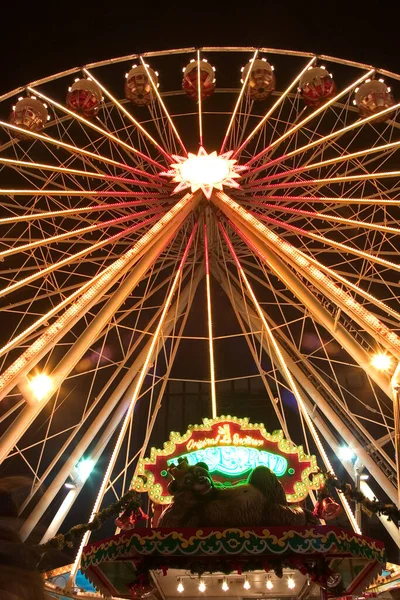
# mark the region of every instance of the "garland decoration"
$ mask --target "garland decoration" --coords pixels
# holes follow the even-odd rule
[[[348,483],[342,480],[338,480],[334,474],[330,473],[324,473],[325,481],[324,487],[319,490],[317,500],[318,498],[318,503],[322,503],[323,500],[331,497],[334,490],[342,494],[350,501],[361,504],[363,510],[369,517],[373,514],[386,516],[388,520],[393,522],[397,525],[399,525],[400,519],[400,511],[397,506],[391,503],[387,504],[376,499],[372,500],[368,499],[360,490],[354,488]]]
[[[51,549],[62,550],[65,546],[72,548],[77,542],[81,540],[84,534],[88,531],[93,531],[98,530],[105,521],[111,518],[116,517],[122,512],[124,514],[130,512],[130,522],[133,523],[138,520],[147,517],[140,507],[140,496],[137,492],[130,490],[116,502],[97,513],[92,521],[88,523],[75,525],[66,534],[58,534],[47,542],[43,544],[36,546],[36,550],[41,553]]]

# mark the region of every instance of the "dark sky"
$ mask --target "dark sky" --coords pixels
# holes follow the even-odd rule
[[[239,1],[240,10],[234,8],[233,3],[224,0],[180,1],[156,0],[93,2],[29,2],[23,0],[17,4],[9,1],[2,6],[2,24],[0,38],[0,52],[2,63],[0,93],[35,79],[75,66],[79,66],[89,62],[131,53],[188,46],[215,45],[258,46],[304,50],[347,58],[398,71],[398,22],[396,16],[396,2],[385,3],[384,10],[367,9],[365,2],[312,2],[305,0],[298,2]]]

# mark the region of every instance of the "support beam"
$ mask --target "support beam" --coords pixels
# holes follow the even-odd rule
[[[239,233],[244,233],[244,241],[249,244],[251,249],[256,251],[258,255],[268,266],[272,271],[302,303],[319,323],[341,344],[346,351],[381,389],[390,399],[392,396],[390,384],[387,377],[372,367],[370,355],[366,352],[340,323],[336,323],[334,318],[330,314],[321,304],[320,300],[315,296],[269,247],[265,242],[261,233],[254,227],[252,222],[239,218],[238,214],[232,207],[222,200],[222,194],[218,192],[212,196],[214,202],[237,227]]]
[[[164,233],[127,277],[95,317],[52,372],[50,376],[52,383],[52,389],[40,401],[30,400],[25,407],[3,435],[0,444],[0,462],[4,459],[46,405],[53,395],[73,369],[77,363],[109,321],[113,314],[117,311],[163,250],[170,240],[171,234],[168,228]],[[31,392],[28,379],[25,377],[19,381],[20,389],[25,397],[29,399]]]
[[[302,388],[337,431],[349,447],[351,447],[380,486],[393,502],[397,502],[397,489],[387,478],[381,470],[376,462],[359,442],[349,427],[347,427],[328,403],[320,391],[313,386],[312,379],[299,367],[300,362],[307,366],[305,359],[298,353],[295,361],[284,348],[290,342],[286,339],[283,345],[280,338],[282,334],[270,317],[263,311],[266,319],[274,330],[282,353],[290,371]],[[251,306],[245,305],[242,295],[234,285],[229,286],[229,282],[222,269],[216,269],[213,273],[228,296],[235,302],[244,321],[248,323],[249,328],[256,332],[260,332],[260,319]],[[254,333],[266,352],[270,352],[264,336],[259,333]],[[312,417],[316,425],[323,423],[322,418],[317,416],[312,407]]]
[[[74,469],[97,434],[111,416],[111,419],[97,443],[90,457],[95,462],[99,459],[113,434],[121,422],[129,406],[134,391],[137,384],[138,374],[143,366],[154,338],[151,337],[115,388],[104,406],[99,412],[88,429],[73,449],[66,454],[67,458],[57,473],[39,501],[24,523],[20,532],[23,539],[27,538],[41,518],[58,492]],[[180,296],[179,300],[172,305],[168,312],[161,334],[161,340],[166,339],[173,329],[176,317],[184,311],[204,272],[203,268],[198,268],[192,283],[193,292],[191,292],[189,282],[185,287]],[[86,480],[79,483],[75,489],[75,497],[78,495]],[[163,343],[158,350],[162,351]],[[60,515],[56,518],[60,521]]]
[[[104,270],[95,278],[94,282],[79,299],[74,302],[58,319],[47,328],[45,332],[14,361],[0,376],[0,399],[4,398],[15,386],[39,361],[73,326],[77,321],[81,319],[124,274],[130,271],[132,267],[138,260],[156,241],[162,232],[170,229],[171,235],[178,230],[184,220],[197,205],[201,197],[201,193],[192,194],[188,193],[178,202],[126,252]]]
[[[163,311],[151,342],[150,347],[136,383],[129,406],[126,413],[115,445],[113,450],[89,520],[89,523],[93,521],[100,507],[107,489],[108,484],[124,439],[130,423],[133,417],[133,412],[143,383],[149,367],[150,363],[154,356],[164,325],[166,317],[171,305],[172,299],[177,289],[182,277],[182,271],[197,230],[197,225],[195,225],[190,236],[175,276],[168,294],[165,300]],[[72,568],[70,578],[67,583],[66,589],[70,589],[74,583],[79,567],[82,554],[83,548],[88,542],[91,532],[87,531],[83,537]]]

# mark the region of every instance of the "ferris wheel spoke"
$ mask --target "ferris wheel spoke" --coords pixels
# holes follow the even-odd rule
[[[120,217],[106,221],[101,221],[89,226],[67,231],[67,232],[50,237],[45,237],[27,244],[11,247],[6,250],[0,252],[0,261],[5,258],[11,256],[11,255],[29,251],[39,247],[42,248],[46,245],[55,243],[75,237],[79,237],[83,234],[102,229],[112,227],[118,224],[124,223],[136,218],[141,218],[156,213],[158,217],[160,214],[159,207],[154,207],[150,209],[129,215]],[[2,242],[6,244],[7,238],[3,238]]]
[[[97,276],[91,286],[51,325],[47,329],[45,333],[41,336],[12,364],[0,376],[0,400],[4,397],[15,385],[20,378],[27,373],[72,326],[77,318],[81,318],[106,292],[117,281],[126,273],[127,273],[143,254],[148,247],[154,245],[156,236],[162,231],[171,235],[170,230],[177,230],[193,208],[200,201],[200,194],[186,194],[184,198],[180,201],[141,237],[139,241],[129,250]]]
[[[396,199],[390,199],[378,197],[373,198],[363,197],[351,197],[339,195],[338,197],[316,196],[309,196],[263,195],[249,197],[241,194],[240,198],[244,201],[251,202],[255,199],[264,199],[270,202],[285,203],[300,203],[313,204],[317,203],[324,204],[331,204],[346,205],[350,204],[371,206],[369,205],[386,206],[396,206],[400,205],[400,198]]]
[[[29,91],[54,107],[69,115],[86,126],[96,131],[109,140],[125,149],[131,154],[131,153],[160,170],[164,169],[163,165],[154,160],[149,156],[141,152],[129,144],[128,144],[121,139],[110,133],[101,127],[65,106],[50,98],[38,90],[28,86],[28,91]]]
[[[83,72],[88,76],[115,105],[135,126],[157,149],[167,160],[169,164],[171,160],[171,156],[164,149],[147,131],[133,116],[111,93],[107,88],[100,83],[87,68],[83,68]]]
[[[335,130],[331,133],[321,137],[305,145],[299,147],[270,161],[264,163],[251,169],[251,176],[266,169],[268,169],[296,156],[308,152],[309,150],[334,139],[340,137],[349,132],[360,128],[367,124],[371,124],[376,120],[378,120],[395,111],[400,109],[400,103],[398,103],[393,105],[367,117],[362,118],[340,129]],[[248,175],[247,173],[241,177],[244,178]]]
[[[265,227],[260,221],[246,211],[235,202],[222,192],[217,192],[213,197],[217,204],[235,224],[237,233],[251,246],[255,244],[253,232],[258,239],[267,243],[268,248],[264,246],[262,251],[257,248],[258,255],[271,266],[272,255],[270,247],[282,252],[297,264],[297,272],[301,272],[306,279],[315,281],[318,289],[322,285],[329,286],[329,291],[339,304],[346,305],[346,311],[350,312],[354,320],[360,319],[364,324],[367,331],[373,330],[375,335],[385,347],[389,346],[393,354],[400,357],[400,338],[386,327],[376,316],[362,306],[353,298],[336,285],[323,273],[313,265],[309,265],[304,257],[297,254],[296,248]],[[304,295],[308,297],[306,304],[310,309],[315,302],[294,273],[285,269],[282,262],[278,261],[279,267],[274,269],[278,275],[292,291],[304,298]],[[391,397],[390,386],[380,376],[371,369],[367,358],[356,351],[357,360],[361,362],[363,367],[386,393]],[[329,322],[329,318],[321,316],[324,312],[321,306],[316,306],[316,314],[321,310],[318,320],[322,319],[322,323],[325,327]],[[350,349],[354,340],[348,340],[344,346],[354,353],[354,349]],[[338,334],[336,323],[332,323],[332,331],[336,338]],[[236,226],[245,227],[245,234]],[[314,276],[311,274],[315,268]],[[347,338],[346,333],[341,333]],[[265,254],[268,253],[268,260]]]
[[[0,218],[0,225],[7,225],[19,222],[32,221],[38,219],[47,219],[85,213],[109,211],[110,210],[122,208],[130,208],[155,203],[160,207],[160,200],[167,200],[169,197],[158,198],[151,194],[148,198],[141,200],[136,200],[106,204],[91,205],[83,207],[79,207],[45,212],[40,211],[18,216]],[[38,190],[0,190],[0,195],[41,195],[46,195],[44,191]],[[90,196],[113,196],[108,192],[86,192]],[[130,197],[131,192],[119,192],[118,197],[121,193],[123,197]],[[71,195],[82,195],[77,192]],[[133,213],[133,216],[137,215],[141,213]],[[22,209],[25,207],[15,207]],[[51,191],[49,195],[54,194]]]
[[[34,131],[23,129],[10,123],[0,121],[0,126],[20,134],[40,140],[46,144],[50,144],[67,150],[73,154],[77,155],[81,155],[97,161],[103,162],[110,165],[133,173],[165,184],[165,180],[153,174],[143,170],[137,169],[127,164],[122,163],[111,158],[87,150],[78,146],[72,145],[47,135],[44,135]]]
[[[199,137],[199,146],[203,148],[203,123],[202,106],[201,83],[201,77],[200,62],[201,58],[200,49],[197,49],[197,66],[198,64],[197,73],[197,85],[198,107],[198,115]]]
[[[400,234],[400,228],[392,227],[379,224],[380,223],[369,222],[341,217],[332,215],[325,212],[321,213],[316,211],[307,210],[295,208],[291,208],[281,205],[277,206],[253,200],[249,200],[248,203],[259,208],[265,209],[269,211],[281,212],[289,214],[305,216],[314,219],[326,220],[356,228],[362,227],[367,229],[398,235]],[[259,216],[262,218],[263,214]]]
[[[232,156],[232,159],[236,158],[253,138],[259,130],[263,127],[274,112],[281,104],[289,94],[296,85],[301,78],[306,72],[314,63],[316,61],[316,57],[313,57],[296,77],[289,85],[283,93],[281,94],[273,105],[247,137],[242,143],[234,152]]]
[[[378,179],[394,178],[399,179],[400,171],[388,171],[390,172],[366,173],[355,175],[344,175],[331,178],[311,179],[303,179],[300,181],[294,181],[282,182],[279,184],[272,184],[264,186],[254,186],[248,187],[249,191],[256,192],[267,191],[275,189],[302,188],[306,188],[316,186],[333,185],[339,183],[366,181],[371,181]]]
[[[259,215],[258,213],[257,217],[262,220],[279,226],[289,231],[295,232],[302,236],[308,237],[321,242],[339,250],[364,258],[372,262],[388,268],[400,271],[400,265],[381,258],[379,256],[336,241],[330,238],[328,238],[304,229],[290,225],[284,221],[274,219],[265,215]],[[256,219],[255,215],[250,215],[252,216]]]
[[[147,64],[142,56],[140,56],[140,60],[145,70],[154,94],[159,102],[171,128],[179,144],[185,155],[187,155],[187,151],[183,142],[174,123],[158,90],[157,86],[153,80]]]
[[[153,181],[148,182],[135,179],[131,179],[120,176],[116,176],[95,172],[81,170],[40,163],[29,162],[12,159],[0,158],[0,164],[2,164],[19,167],[17,166],[28,168],[51,171],[54,173],[60,173],[68,175],[86,177],[96,179],[100,179],[104,181],[134,185],[139,185],[142,187],[149,187],[157,189],[162,189],[164,186]]]
[[[289,387],[296,399],[300,411],[312,435],[321,457],[325,465],[329,472],[334,472],[333,467],[323,446],[318,434],[305,406],[301,393],[288,367],[280,347],[265,318],[264,314],[251,286],[243,270],[230,240],[221,223],[220,226],[225,240],[236,264],[240,278],[242,279],[258,315],[262,322],[263,328],[272,350],[271,354],[271,358],[279,367]],[[355,519],[347,500],[342,503],[353,528],[357,533],[362,533]]]
[[[249,187],[255,184],[265,183],[288,176],[292,176],[315,169],[320,168],[327,167],[331,165],[335,166],[341,163],[354,160],[355,159],[377,153],[383,153],[395,150],[400,147],[400,140],[382,145],[342,155],[339,155],[334,158],[314,163],[309,164],[292,169],[288,171],[277,172],[260,179],[256,179],[250,184],[244,184],[243,188]]]
[[[374,69],[371,69],[343,90],[328,100],[321,106],[313,111],[307,116],[289,129],[246,163],[246,166],[250,168],[254,164],[288,137],[292,135],[317,116],[323,112],[332,105],[351,92],[358,86],[374,73]],[[254,174],[254,170],[251,172]]]
[[[253,55],[252,59],[249,59],[252,63],[246,74],[245,79],[244,79],[240,90],[239,95],[237,100],[230,120],[221,146],[220,153],[221,155],[224,151],[233,126],[242,101],[244,95],[247,88],[247,84],[249,80],[255,61],[258,55],[259,50],[257,48]]]

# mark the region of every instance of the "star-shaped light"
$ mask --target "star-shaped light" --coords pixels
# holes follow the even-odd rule
[[[201,188],[207,199],[210,199],[213,189],[223,190],[223,186],[239,188],[239,184],[234,180],[240,177],[239,173],[247,167],[236,165],[237,159],[229,159],[232,155],[233,151],[218,155],[216,151],[208,154],[202,146],[197,154],[188,153],[188,157],[184,157],[173,155],[172,156],[176,163],[171,164],[171,170],[161,174],[166,176],[171,177],[173,182],[179,182],[174,190],[174,194],[190,187],[193,193]]]

